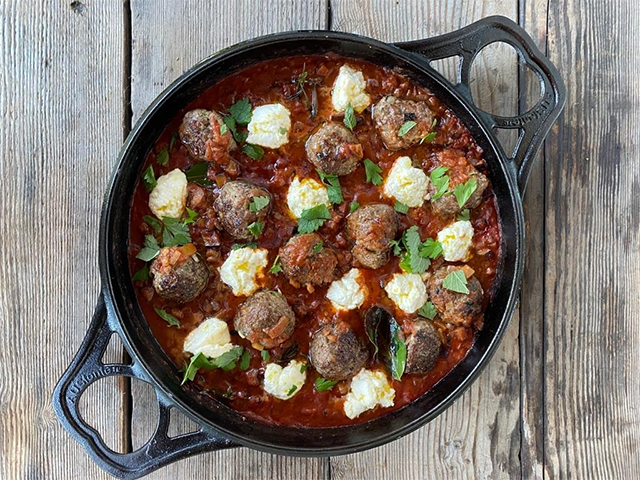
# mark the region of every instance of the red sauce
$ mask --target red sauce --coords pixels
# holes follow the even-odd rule
[[[167,166],[158,166],[156,154],[168,146],[186,111],[197,108],[226,112],[231,104],[246,96],[253,106],[279,102],[291,111],[292,126],[287,144],[276,150],[266,149],[261,161],[253,161],[236,149],[231,155],[241,166],[240,177],[266,187],[273,196],[272,209],[258,243],[269,250],[269,266],[294,231],[296,223],[287,213],[286,198],[289,183],[295,176],[319,179],[314,166],[306,160],[304,143],[316,126],[333,117],[341,122],[341,115],[332,117],[330,90],[339,68],[346,62],[363,72],[373,104],[386,95],[425,100],[440,120],[436,141],[395,152],[387,150],[377,135],[368,109],[361,115],[354,131],[364,148],[364,155],[382,167],[384,177],[397,157],[407,154],[427,171],[432,167],[431,153],[444,146],[460,149],[481,172],[485,168],[481,150],[453,113],[428,91],[412,83],[399,72],[359,60],[330,55],[286,58],[262,63],[232,75],[212,87],[172,119],[147,158],[147,164],[153,164],[157,177],[176,168],[186,169],[195,163],[177,138]],[[246,298],[234,296],[220,281],[217,270],[236,241],[222,232],[222,246],[208,249],[204,246],[196,223],[190,227],[191,237],[202,256],[208,259],[212,277],[206,291],[191,303],[172,305],[153,292],[150,282],[134,282],[140,306],[157,340],[179,369],[187,362],[182,349],[185,337],[205,318],[213,315],[229,323],[233,342],[251,350],[250,369],[199,371],[194,382],[199,388],[220,394],[231,390],[231,399],[219,394],[221,401],[248,416],[267,423],[318,427],[362,423],[402,407],[420,397],[449,372],[466,354],[473,343],[474,331],[482,325],[449,331],[436,317],[436,326],[441,329],[446,345],[434,369],[426,375],[404,375],[401,381],[391,381],[396,393],[394,407],[370,410],[351,421],[343,412],[342,406],[349,382],[341,382],[331,391],[318,393],[315,388],[316,372],[309,367],[305,386],[286,402],[267,395],[261,385],[265,364],[257,350],[233,331],[233,320],[237,306]],[[400,325],[416,316],[402,313],[386,296],[382,286],[399,270],[397,257],[392,257],[388,264],[376,271],[362,269],[370,293],[359,311],[336,312],[325,297],[327,287],[317,287],[313,293],[291,286],[283,275],[266,274],[262,281],[262,287],[281,291],[296,313],[296,329],[292,338],[269,352],[275,360],[290,346],[297,342],[301,354],[307,354],[311,335],[320,325],[340,319],[350,324],[359,336],[366,339],[362,318],[363,312],[372,305],[382,305],[391,311]],[[500,229],[494,194],[489,185],[480,206],[471,211],[475,254],[469,262],[485,292],[485,307],[489,299],[500,254]],[[317,231],[337,252],[350,250],[343,231],[350,203],[393,202],[381,195],[381,188],[365,182],[365,169],[361,166],[351,174],[339,178],[345,202],[333,208],[335,216]],[[140,181],[134,195],[131,219],[129,252],[131,273],[138,271],[144,264],[135,257],[142,247],[144,235],[152,232],[141,218],[149,213],[148,195]],[[423,239],[436,237],[438,232],[450,222],[435,215],[427,201],[424,208],[411,209],[407,215],[400,215],[402,230],[417,224]],[[322,80],[318,88],[319,112],[312,120],[303,98],[287,98],[296,88],[296,80],[305,67],[309,77]],[[155,313],[154,307],[164,309],[180,319],[181,328],[171,327]],[[228,180],[223,171],[212,164],[211,170],[221,182]],[[441,264],[441,260],[432,262],[429,272]],[[368,368],[385,368],[370,361]],[[219,187],[212,187],[215,196]]]

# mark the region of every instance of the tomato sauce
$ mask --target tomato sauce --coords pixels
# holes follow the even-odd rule
[[[258,245],[269,250],[269,266],[274,260],[280,247],[295,233],[296,221],[290,216],[286,204],[287,187],[295,176],[320,180],[314,166],[306,159],[305,142],[314,129],[329,119],[342,120],[331,108],[330,90],[340,66],[346,63],[363,72],[372,104],[387,94],[426,101],[439,119],[436,140],[393,153],[386,149],[376,132],[369,109],[359,115],[354,132],[363,146],[365,157],[380,165],[384,178],[397,157],[407,155],[428,172],[432,166],[431,154],[445,146],[461,150],[481,172],[486,172],[481,150],[454,114],[427,90],[409,81],[401,72],[356,59],[328,55],[285,58],[264,62],[234,74],[216,84],[171,119],[146,159],[146,166],[152,163],[157,177],[176,168],[186,169],[201,161],[190,159],[186,150],[174,136],[186,111],[197,108],[227,112],[232,103],[247,97],[253,107],[269,103],[282,103],[291,113],[291,129],[288,143],[277,150],[266,149],[263,159],[254,162],[237,148],[230,154],[240,166],[239,177],[267,188],[273,196],[272,207]],[[156,339],[179,369],[189,362],[183,351],[184,338],[205,318],[215,316],[229,323],[233,343],[249,349],[251,356],[250,369],[199,371],[194,381],[184,387],[204,389],[238,411],[259,421],[275,424],[321,427],[362,423],[404,406],[421,396],[448,373],[467,353],[481,324],[450,329],[436,318],[434,323],[446,342],[435,368],[426,375],[404,375],[401,381],[391,381],[396,393],[394,407],[369,410],[351,421],[344,413],[342,407],[350,382],[340,382],[333,390],[319,393],[315,388],[316,372],[309,366],[304,387],[289,400],[280,400],[266,394],[261,384],[266,365],[259,352],[233,330],[233,320],[237,307],[246,297],[235,297],[220,280],[217,271],[236,241],[221,232],[221,247],[207,248],[201,239],[202,221],[190,225],[190,234],[199,252],[207,261],[212,274],[208,287],[198,298],[186,304],[174,305],[155,294],[150,281],[134,282],[139,304]],[[367,341],[363,323],[364,311],[374,304],[387,308],[401,325],[417,316],[401,312],[386,295],[383,287],[393,274],[400,272],[398,258],[392,256],[386,265],[375,271],[362,269],[369,294],[360,310],[337,313],[325,296],[328,286],[318,287],[312,292],[291,286],[282,273],[275,275],[265,272],[260,286],[281,292],[296,313],[296,328],[293,337],[270,351],[272,362],[294,353],[296,358],[305,359],[313,332],[320,326],[340,319],[350,324],[357,334]],[[489,300],[500,254],[500,230],[495,198],[490,185],[484,192],[481,205],[470,212],[474,230],[474,257],[468,262],[485,291],[485,307]],[[337,253],[351,251],[344,230],[350,203],[356,201],[363,205],[374,202],[394,203],[382,195],[382,188],[366,183],[364,167],[360,166],[350,175],[339,177],[345,202],[333,206],[332,219],[325,222],[318,232]],[[145,264],[135,256],[142,247],[145,234],[153,233],[141,217],[151,214],[148,205],[148,195],[141,180],[134,193],[130,229],[129,256],[132,275]],[[423,207],[410,209],[407,215],[400,215],[400,232],[416,224],[423,239],[432,238],[451,221],[433,214],[429,201]],[[318,113],[312,119],[304,95],[292,98],[297,89],[297,79],[304,70],[310,79],[317,81]],[[215,181],[211,189],[214,195],[229,177],[221,168],[212,163],[209,174]],[[155,313],[154,308],[162,308],[180,319],[181,327],[171,327]],[[173,136],[175,140],[167,166],[157,164],[157,154],[170,145]],[[443,263],[441,258],[432,262],[430,273]],[[386,368],[370,359],[368,368]],[[340,264],[341,274],[349,270],[349,265]],[[305,88],[311,98],[311,86]]]

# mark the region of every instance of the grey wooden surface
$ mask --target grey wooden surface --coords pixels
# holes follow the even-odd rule
[[[155,1],[0,1],[0,179],[0,324],[0,479],[108,478],[56,422],[50,399],[53,386],[71,360],[86,330],[99,288],[97,272],[97,227],[102,196],[119,148],[130,127],[159,92],[196,61],[238,41],[279,30],[318,28],[355,32],[388,41],[422,38],[453,30],[485,16],[499,13],[518,21],[561,70],[570,94],[564,116],[555,126],[532,173],[524,203],[527,222],[526,271],[519,307],[497,355],[470,390],[435,421],[397,442],[363,453],[327,459],[289,458],[242,449],[201,455],[172,465],[149,476],[158,479],[282,479],[638,478],[640,470],[640,354],[640,302],[637,285],[640,279],[640,79],[640,7],[636,0],[484,0],[399,0]],[[82,401],[83,413],[115,450],[125,451],[145,443],[156,415],[153,391],[144,384],[113,379],[96,382]],[[537,90],[508,47],[489,47],[474,65],[474,97],[481,108],[504,114],[526,109]],[[175,416],[170,431],[177,433],[194,428],[187,419]],[[125,352],[116,341],[107,352],[108,359],[121,360]],[[437,66],[451,76],[451,61]]]

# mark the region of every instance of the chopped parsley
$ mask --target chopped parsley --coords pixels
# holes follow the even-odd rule
[[[212,359],[207,358],[204,354],[200,353],[191,357],[190,363],[185,370],[182,384],[183,384],[194,379],[198,369],[203,368],[210,370],[220,368],[226,371],[230,370],[236,367],[237,361],[243,353],[243,347],[237,346],[216,358]]]
[[[181,325],[178,319],[173,315],[169,313],[162,309],[157,308],[153,308],[156,312],[161,318],[167,322],[169,327],[174,326],[180,327]]]
[[[256,196],[251,199],[249,206],[249,212],[256,213],[265,208],[270,202],[270,198],[267,196]]]
[[[401,202],[397,201],[394,204],[394,209],[398,212],[403,214],[407,214],[409,210],[409,207],[405,204]]]
[[[338,382],[337,380],[328,380],[322,377],[318,377],[315,383],[316,389],[318,392],[322,392],[331,390]]]
[[[430,131],[429,133],[428,133],[421,139],[420,144],[424,142],[428,142],[430,143],[434,141],[437,134],[437,133],[434,129],[437,124],[437,119],[434,119],[431,126]]]
[[[287,396],[291,396],[297,391],[298,387],[297,385],[292,385],[288,392],[287,391]]]
[[[169,146],[168,148],[170,152],[173,149],[175,142],[178,137],[179,133],[178,131],[174,131],[170,140]]]
[[[241,370],[247,370],[249,367],[251,358],[249,349],[245,349],[243,354],[242,355],[239,366]]]
[[[150,192],[156,187],[157,183],[153,167],[154,166],[150,165],[142,172],[142,179],[144,183],[146,191]]]
[[[314,246],[312,250],[312,253],[315,254],[319,253],[322,249],[323,247],[323,243],[322,241],[318,241]]]
[[[463,209],[458,216],[458,221],[469,221],[470,219],[470,213],[469,209]]]
[[[440,198],[445,194],[449,187],[449,183],[450,177],[444,173],[448,172],[448,167],[441,166],[436,168],[430,173],[430,177],[433,184],[436,188],[436,192],[433,196],[431,200],[434,201]]]
[[[153,229],[156,233],[160,233],[162,229],[162,225],[160,221],[153,217],[149,215],[144,215],[143,217],[143,221],[153,228]]]
[[[365,169],[366,178],[366,182],[378,186],[382,184],[382,177],[381,175],[382,169],[368,158],[363,161]]]
[[[300,373],[304,373],[307,369],[308,368],[308,364],[306,363],[302,363],[300,367]]]
[[[177,218],[163,217],[162,221],[164,225],[162,237],[163,246],[165,247],[186,245],[192,241],[190,236],[188,227],[186,223]]]
[[[477,180],[475,176],[471,176],[467,181],[462,184],[458,184],[454,189],[454,195],[461,209],[477,189]]]
[[[418,124],[416,123],[418,122],[411,120],[404,122],[402,126],[400,128],[397,133],[399,137],[403,137]]]
[[[414,225],[404,232],[403,237],[403,243],[407,252],[399,265],[402,270],[411,273],[421,274],[425,272],[430,265],[430,260],[421,256],[420,253],[420,248],[422,244],[418,230],[418,227]]]
[[[186,225],[193,223],[199,218],[199,215],[188,207],[186,207],[187,215],[188,213],[188,218],[187,218],[183,220],[183,224]]]
[[[261,355],[262,359],[266,362],[269,362],[270,360],[270,355],[269,353],[266,349],[261,351]]]
[[[343,122],[345,126],[351,130],[356,126],[357,122],[355,115],[354,110],[351,104],[348,104],[345,110],[345,112]]]
[[[223,135],[227,134],[229,130],[228,126],[224,123],[220,126],[220,134]]]
[[[254,144],[247,143],[242,146],[242,150],[246,155],[252,159],[257,161],[262,159],[265,153],[263,148],[259,146]]]
[[[207,177],[207,173],[209,168],[210,162],[201,162],[194,165],[184,172],[188,182],[193,182],[198,184],[202,186],[209,186],[213,184]]]
[[[317,230],[323,225],[324,221],[331,218],[330,212],[325,204],[320,204],[312,208],[304,210],[298,220],[298,232],[303,234],[315,232]]]
[[[160,253],[160,248],[158,243],[156,239],[153,235],[146,235],[144,241],[144,248],[137,254],[136,258],[140,259],[146,262],[150,261],[156,257]]]
[[[149,268],[147,264],[146,264],[132,276],[132,280],[135,281],[147,281],[149,278]]]
[[[434,319],[437,313],[433,304],[431,301],[427,301],[421,308],[418,312],[418,316],[419,315],[426,318],[430,320]]]
[[[282,267],[280,263],[280,257],[281,256],[277,255],[270,269],[269,268],[269,273],[276,275],[282,271]]]
[[[420,247],[419,252],[421,257],[427,258],[434,259],[442,254],[443,250],[441,243],[433,239],[429,238],[424,241]]]
[[[258,238],[262,233],[264,228],[264,224],[259,220],[256,220],[256,221],[248,225],[248,229],[250,233],[255,237],[253,238]]]
[[[167,165],[167,164],[169,160],[169,153],[167,149],[168,148],[163,148],[157,155],[156,159],[157,159],[158,164],[163,166]]]
[[[343,202],[343,197],[340,182],[338,176],[334,174],[326,174],[318,169],[317,172],[323,184],[327,187],[327,191],[328,197],[330,202],[334,204],[339,204]]]
[[[455,270],[447,275],[444,279],[442,284],[444,288],[457,293],[468,294],[470,293],[467,287],[467,278],[462,270]]]
[[[243,126],[248,125],[252,118],[252,109],[248,99],[247,98],[243,98],[229,107],[229,111],[233,118],[237,124]]]
[[[356,201],[352,201],[354,202],[351,202],[349,210],[351,214],[352,213],[354,212],[359,208],[360,204]]]
[[[244,142],[248,136],[248,132],[242,132],[238,131],[237,127],[237,123],[235,119],[231,116],[224,116],[223,119],[224,126],[231,132],[235,140],[240,143]]]

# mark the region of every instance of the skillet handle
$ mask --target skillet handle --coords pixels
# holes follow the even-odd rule
[[[553,123],[559,116],[566,102],[566,88],[558,71],[536,46],[532,39],[521,27],[511,20],[502,16],[492,16],[481,20],[459,30],[429,39],[407,42],[396,43],[396,47],[425,56],[428,62],[454,56],[460,57],[455,88],[469,103],[474,104],[470,89],[470,74],[471,66],[475,58],[484,47],[495,42],[504,42],[514,47],[523,63],[533,70],[539,79],[541,88],[541,97],[536,105],[527,112],[513,117],[504,117],[483,112],[482,116],[490,128],[519,129],[520,135],[515,150],[509,158],[515,168],[520,191],[524,193],[533,161]]]
[[[100,379],[110,376],[124,376],[136,378],[150,383],[148,377],[136,362],[129,365],[114,363],[104,364],[101,359],[112,335],[117,331],[110,324],[102,293],[96,307],[92,322],[79,350],[71,364],[56,386],[53,395],[53,407],[62,425],[87,451],[90,457],[103,469],[115,477],[126,479],[135,479],[173,462],[201,452],[217,450],[237,446],[228,439],[210,431],[201,430],[173,437],[168,436],[171,404],[162,393],[156,390],[158,401],[159,417],[155,432],[147,443],[135,451],[122,454],[115,452],[106,445],[99,432],[85,422],[80,413],[78,407],[80,398],[91,384]]]

